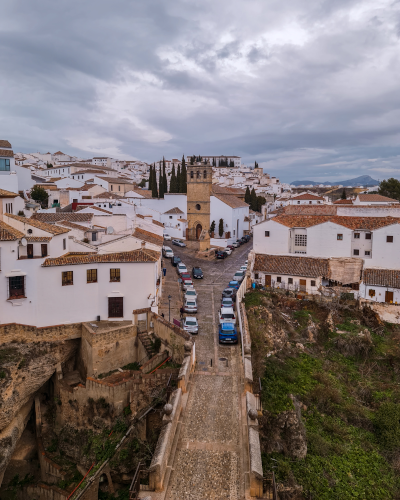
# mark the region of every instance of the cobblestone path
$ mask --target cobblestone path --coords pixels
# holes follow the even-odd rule
[[[221,346],[218,341],[218,315],[221,299],[221,293],[237,269],[244,263],[251,248],[249,244],[236,249],[233,255],[224,261],[211,262],[197,261],[183,250],[176,252],[190,269],[196,264],[202,267],[205,278],[194,282],[198,295],[198,306],[199,334],[195,336],[197,364],[195,373],[192,379],[187,404],[181,418],[182,426],[168,487],[165,498],[169,500],[245,499],[244,477],[241,453],[242,448],[240,398],[243,391],[241,376],[239,346]]]

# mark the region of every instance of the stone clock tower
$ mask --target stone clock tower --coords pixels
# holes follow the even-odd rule
[[[187,216],[188,222],[187,239],[198,242],[199,246],[199,250],[205,250],[210,248],[210,238],[209,234],[210,222],[210,200],[212,185],[212,167],[210,163],[196,162],[192,165],[187,165]]]

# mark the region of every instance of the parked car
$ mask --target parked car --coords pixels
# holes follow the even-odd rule
[[[244,238],[245,238],[247,242],[249,242],[251,238],[250,235],[245,235]]]
[[[181,262],[181,258],[177,256],[175,256],[171,258],[171,263],[174,267],[178,267],[176,266]]]
[[[228,256],[226,252],[221,251],[217,251],[219,252],[216,252],[216,258],[219,259],[224,259]]]
[[[238,281],[240,284],[243,280],[245,275],[244,271],[238,271],[234,274],[233,279],[234,281]]]
[[[246,266],[248,266],[248,260],[246,260],[245,263]]]
[[[192,282],[191,278],[182,278],[182,286],[183,290],[188,290],[188,289],[193,287],[193,280]]]
[[[184,319],[183,325],[183,329],[189,333],[192,334],[197,334],[199,329],[197,319],[196,317],[188,316]]]
[[[193,267],[192,270],[192,274],[193,278],[198,279],[203,279],[203,273],[200,267]]]
[[[243,265],[240,267],[240,271],[246,272],[247,268],[247,265]]]
[[[240,284],[237,280],[233,280],[229,282],[228,287],[231,288],[236,288],[234,289],[238,290],[240,286]]]
[[[236,302],[236,292],[237,292],[236,288],[228,287],[222,291],[222,298],[230,298],[234,301],[232,302]]]
[[[243,243],[247,243],[248,240],[244,237],[243,237],[239,240]]]
[[[219,342],[222,343],[238,343],[238,338],[236,326],[232,323],[223,323],[219,325]]]
[[[190,299],[185,300],[183,308],[185,313],[189,313],[196,314],[197,312],[197,300],[192,298]]]
[[[172,237],[171,239],[171,236],[166,233],[164,235],[164,240],[169,241],[171,241]]]
[[[186,244],[180,240],[174,239],[172,240],[172,244],[180,247],[186,247]]]
[[[233,298],[223,297],[221,303],[221,308],[227,308],[231,307],[233,308],[234,303],[232,299]]]
[[[164,246],[163,249],[163,253],[164,257],[169,258],[173,258],[174,256],[174,254],[171,248],[167,246]]]
[[[236,241],[232,243],[232,246],[235,248],[239,247],[241,245]]]
[[[239,238],[238,240],[237,238],[236,242],[236,244],[237,242],[240,247],[243,243]]]
[[[233,307],[226,308],[224,307],[220,309],[219,316],[219,323],[236,323],[236,316]]]
[[[228,256],[232,254],[232,252],[231,248],[227,247],[222,250],[226,253],[227,253]]]
[[[188,288],[186,291],[184,296],[184,300],[191,299],[196,299],[197,301],[197,293],[194,288]]]
[[[228,248],[232,250],[232,253],[235,249],[236,248],[232,245],[227,245],[227,249]]]
[[[184,273],[188,273],[188,271],[185,264],[182,262],[181,262],[176,266],[178,274],[182,275]]]

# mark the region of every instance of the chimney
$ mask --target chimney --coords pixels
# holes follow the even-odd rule
[[[147,242],[143,241],[141,243],[141,248],[144,249],[145,249],[146,243]]]

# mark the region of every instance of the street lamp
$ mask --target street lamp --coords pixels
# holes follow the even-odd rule
[[[172,296],[170,295],[168,295],[169,305],[169,323],[170,321],[170,307]]]

